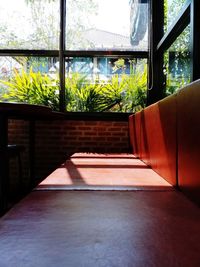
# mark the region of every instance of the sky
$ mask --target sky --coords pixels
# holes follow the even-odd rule
[[[21,34],[19,35],[24,35],[28,34],[28,30],[30,33],[30,29],[27,28],[25,22],[27,17],[30,16],[30,11],[24,3],[26,1],[22,0],[9,0],[3,1],[5,0],[0,0],[0,22],[5,22],[6,20],[6,26],[7,24],[8,28],[14,29],[16,33],[16,35]],[[22,31],[22,27],[20,26],[23,26],[23,33]],[[9,16],[9,21],[8,19]]]
[[[96,17],[96,24],[98,28],[106,30],[113,32],[124,34],[128,36],[130,33],[130,13],[129,0],[97,0],[99,7],[99,16]]]
[[[94,17],[94,23],[98,29],[106,30],[112,32],[123,34],[128,36],[130,32],[130,19],[129,0],[95,0],[99,7],[99,15]],[[23,25],[23,34],[30,32],[30,27],[26,27],[25,22],[29,15],[30,11],[27,7],[24,0],[0,0],[0,21],[5,20],[12,25],[12,23],[15,23],[15,28],[17,34],[20,29],[19,24]],[[18,18],[16,22],[16,17],[12,22],[12,17],[13,11]],[[2,12],[5,7],[6,7],[7,12]],[[9,15],[9,22],[7,19]],[[17,9],[17,13],[15,12]]]

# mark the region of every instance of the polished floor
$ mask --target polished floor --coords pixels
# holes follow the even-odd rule
[[[200,267],[200,211],[180,193],[174,191],[170,192],[146,192],[142,191],[128,192],[117,191],[113,192],[103,191],[69,191],[34,191],[0,220],[0,267],[7,267],[77,267],[81,266],[88,267],[147,267]]]
[[[134,174],[135,165],[144,166],[142,162],[136,163],[133,158],[133,168],[130,167],[130,158],[126,155],[118,157],[112,155],[91,157],[91,155],[79,155],[75,154],[72,161],[75,166],[70,171],[68,162],[64,164],[66,173],[70,176],[73,187],[77,184],[80,190],[66,189],[66,184],[61,183],[66,176],[57,174],[57,180],[61,184],[56,188],[56,176],[53,175],[53,181],[51,185],[51,175],[42,184],[16,205],[4,216],[0,220],[0,267],[128,267],[200,267],[200,209],[181,193],[175,190],[160,177],[156,176],[157,182],[153,178],[143,177],[142,172],[148,168],[139,168],[138,172],[142,171],[140,183],[135,181],[130,184],[131,178],[126,176],[126,168]],[[127,177],[124,183],[115,180],[116,175]],[[109,185],[111,190],[104,189],[108,176],[112,180]],[[91,187],[87,189],[86,184],[92,183]],[[97,184],[98,176],[102,183]],[[105,171],[108,171],[106,179]],[[87,167],[83,168],[85,163]]]

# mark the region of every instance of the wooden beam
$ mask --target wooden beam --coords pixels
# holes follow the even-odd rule
[[[191,20],[190,24],[191,28],[191,80],[193,81],[199,79],[200,79],[200,30],[199,32],[200,26],[200,1],[198,0],[193,0],[191,4]]]
[[[156,1],[158,0],[152,0],[151,3],[149,20],[150,18],[150,33],[149,31],[150,39],[150,54],[149,59],[150,57],[149,64],[149,83],[148,87],[147,103],[148,105],[153,103],[159,100],[163,97],[163,69],[162,71],[163,63],[163,57],[157,50],[157,45],[163,36],[164,32],[164,0]]]

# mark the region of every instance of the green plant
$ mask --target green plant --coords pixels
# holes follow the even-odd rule
[[[104,111],[117,111],[119,112],[123,110],[123,96],[125,88],[127,76],[125,74],[121,76],[117,74],[114,74],[108,82],[107,84],[104,84],[101,86],[102,102],[104,105]]]
[[[93,83],[86,76],[76,73],[71,74],[70,77],[66,77],[66,82],[65,86],[66,94],[66,111],[89,112],[134,112],[145,107],[146,97],[146,87],[147,75],[146,68],[141,71],[137,71],[133,72],[129,75],[125,74],[115,74],[106,82],[100,81]],[[31,68],[29,72],[22,71],[21,73],[15,72],[14,76],[8,81],[0,81],[6,88],[6,92],[2,94],[2,99],[4,100],[10,101],[44,105],[48,106],[55,110],[59,110],[59,88],[58,79],[53,79],[47,75],[39,72],[34,73]]]
[[[102,111],[102,104],[101,100],[102,98],[101,91],[101,87],[100,85],[96,83],[92,84],[87,78],[87,76],[82,75],[78,73],[73,73],[71,76],[66,78],[66,110],[69,111],[93,112],[97,112]]]
[[[118,75],[115,74],[111,79],[109,84],[105,85],[102,91],[104,98],[104,103],[107,103],[107,107],[104,111],[127,112],[135,112],[140,110],[146,106],[147,78],[147,69],[146,67],[141,71],[136,71],[134,74],[133,72],[129,75],[126,74]]]
[[[115,73],[108,82],[92,83],[84,76],[78,73],[74,73],[69,77],[66,78],[66,110],[70,111],[95,112],[134,112],[139,110],[145,107],[146,101],[146,92],[147,72],[146,67],[143,72],[137,71],[130,75],[124,74],[120,75]]]
[[[147,67],[145,66],[144,70],[139,70],[127,77],[126,82],[125,92],[123,102],[123,111],[126,112],[134,112],[138,111],[142,109],[146,106],[147,90]]]
[[[58,79],[54,80],[47,75],[39,72],[34,73],[31,68],[29,72],[25,72],[23,69],[21,73],[15,71],[14,76],[7,81],[1,80],[0,82],[7,88],[5,94],[1,97],[5,100],[13,102],[21,102],[25,103],[45,105],[50,107],[55,110],[58,110],[59,106],[59,92]]]

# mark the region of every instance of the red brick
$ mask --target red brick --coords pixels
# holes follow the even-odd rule
[[[78,137],[79,141],[87,141],[92,139],[89,137],[79,137],[79,139]]]
[[[86,131],[88,132],[84,132],[84,136],[96,136],[97,134],[97,132],[93,131],[89,132],[91,131]]]
[[[107,137],[107,140],[112,142],[116,141],[120,141],[119,137]]]
[[[94,126],[98,124],[94,121],[85,121],[84,124],[86,126]]]
[[[78,126],[77,128],[80,130],[84,131],[91,130],[92,127],[86,126]]]
[[[117,136],[121,137],[122,133],[120,132],[112,132],[112,136]]]
[[[113,126],[124,126],[128,125],[128,122],[113,122]]]
[[[105,141],[107,139],[105,137],[99,136],[95,136],[97,137],[93,137],[92,139],[97,142]]]
[[[121,128],[119,127],[111,127],[107,129],[109,130],[107,131],[114,131],[117,132],[115,131],[121,132]]]
[[[93,127],[93,130],[100,132],[108,131],[107,130],[107,128],[100,126],[97,126]]]
[[[74,135],[78,136],[82,136],[83,134],[83,132],[79,131],[70,131],[66,132],[67,137],[68,136],[71,135],[76,136]]]
[[[112,125],[112,122],[108,121],[100,121],[99,120],[98,125],[102,127],[103,126],[104,127]]]
[[[78,138],[78,136],[71,135],[73,136],[63,136],[62,138],[63,142],[64,140],[65,142],[71,140],[69,141],[73,140],[77,140]]]
[[[98,132],[98,136],[111,136],[111,133],[109,132]]]
[[[96,142],[90,141],[92,142],[84,142],[84,145],[87,146],[89,145],[95,147],[97,145]]]

